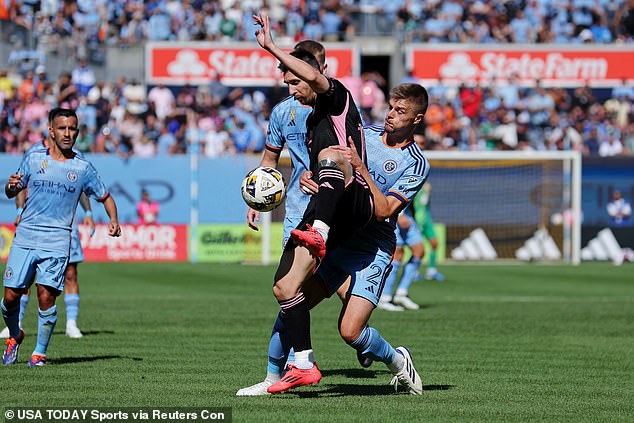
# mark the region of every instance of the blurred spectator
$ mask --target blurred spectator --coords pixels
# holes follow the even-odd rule
[[[72,82],[72,77],[70,73],[62,73],[60,77],[56,86],[57,100],[57,104],[61,107],[74,109],[78,106],[77,95],[78,90],[76,86]]]
[[[72,71],[72,82],[76,87],[79,95],[86,96],[95,84],[96,79],[94,73],[88,66],[86,60],[82,58],[79,62],[78,66]]]
[[[149,191],[144,190],[141,192],[142,198],[137,204],[137,208],[138,224],[156,224],[159,214],[160,208],[158,203],[150,199]]]
[[[91,151],[92,147],[94,143],[94,136],[88,130],[87,125],[81,124],[79,129],[79,133],[75,144],[75,148],[81,152],[84,153]]]
[[[613,193],[613,197],[612,201],[607,204],[607,211],[610,217],[611,225],[614,226],[628,226],[630,222],[631,212],[631,206],[622,196],[620,191],[616,191]]]
[[[158,119],[162,121],[173,112],[175,104],[175,98],[171,90],[163,84],[159,84],[148,92],[148,99],[150,103],[154,105],[154,110]]]

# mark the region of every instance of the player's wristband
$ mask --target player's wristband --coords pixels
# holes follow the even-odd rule
[[[16,211],[16,216],[20,216],[23,212],[24,209],[21,207],[19,208],[17,208]]]
[[[87,216],[92,217],[93,215],[92,211],[90,210],[89,210],[85,212],[85,216]]]

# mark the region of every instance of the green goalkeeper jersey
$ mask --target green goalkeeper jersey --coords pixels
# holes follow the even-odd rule
[[[419,192],[414,199],[413,203],[414,209],[414,218],[418,226],[422,228],[429,219],[431,219],[430,206],[430,188],[428,184],[425,184]]]

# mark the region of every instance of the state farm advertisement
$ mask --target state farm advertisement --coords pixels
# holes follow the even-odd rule
[[[222,83],[229,86],[271,86],[281,81],[282,76],[278,68],[278,60],[269,53],[258,47],[256,43],[240,43],[172,42],[146,43],[146,80],[150,83],[163,83],[167,85],[204,84],[219,76]],[[359,74],[359,52],[355,45],[349,44],[326,44],[328,74],[338,78]]]
[[[415,77],[421,79],[423,83],[433,83],[439,79],[448,84],[458,84],[464,82],[477,82],[485,84],[503,82],[514,75],[524,84],[531,85],[537,80],[548,86],[573,87],[586,84],[597,87],[607,87],[620,85],[625,78],[631,84],[634,80],[634,47],[628,46],[542,46],[510,46],[506,47],[488,46],[442,45],[422,46],[412,45],[407,48],[407,68],[412,70]]]
[[[115,238],[108,236],[108,226],[104,224],[98,224],[93,236],[91,238],[89,227],[84,225],[79,226],[80,237],[86,261],[90,262],[121,261],[129,262],[144,261],[165,262],[188,261],[188,225],[139,225],[125,224],[121,225],[122,231],[121,237]]]

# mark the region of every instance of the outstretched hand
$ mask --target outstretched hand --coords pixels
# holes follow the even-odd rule
[[[257,14],[259,15],[253,15],[254,25],[259,25],[261,29],[256,29],[255,33],[256,39],[259,45],[264,49],[268,50],[275,45],[272,39],[270,29],[270,20],[268,15]]]

